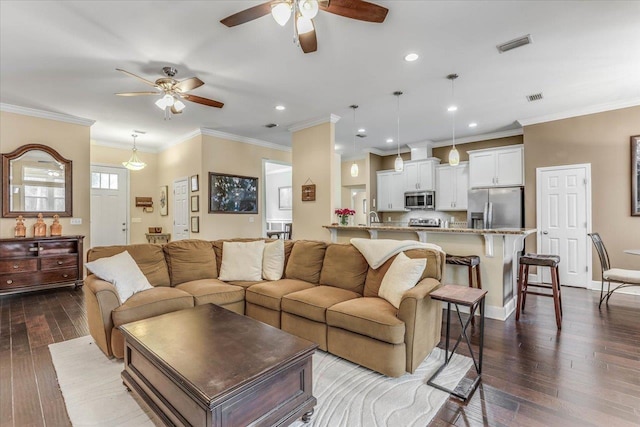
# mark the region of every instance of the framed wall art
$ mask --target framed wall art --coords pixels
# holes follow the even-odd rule
[[[631,216],[640,216],[640,135],[631,136]]]
[[[199,217],[197,216],[192,216],[191,219],[191,232],[194,233],[199,233]]]
[[[258,178],[209,172],[209,181],[208,208],[208,213],[225,213],[258,214]]]
[[[159,199],[160,213],[161,216],[167,216],[168,214],[168,186],[165,185],[160,187],[160,195]]]
[[[198,195],[195,195],[191,196],[191,212],[199,212],[199,197]]]
[[[199,191],[199,175],[195,174],[197,175],[192,175],[190,178],[190,190],[191,192],[195,192]]]

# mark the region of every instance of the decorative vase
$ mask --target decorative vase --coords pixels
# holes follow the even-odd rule
[[[26,227],[24,224],[24,219],[21,214],[16,218],[16,223],[14,235],[16,237],[25,237],[26,235]]]
[[[339,217],[339,224],[342,226],[348,226],[349,216],[347,215],[343,215]]]
[[[59,222],[59,215],[55,214],[57,215],[53,215],[53,222],[50,227],[50,235],[53,236],[61,236],[62,234],[62,226]]]
[[[44,222],[42,213],[37,214],[37,220],[33,227],[34,229],[34,237],[45,237],[46,235],[47,226]]]

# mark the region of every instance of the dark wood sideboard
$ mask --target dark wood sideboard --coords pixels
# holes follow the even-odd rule
[[[0,239],[0,294],[6,294],[45,289],[72,285],[76,287],[83,285],[83,242],[84,236],[77,235],[75,236],[64,236],[29,238],[10,238]]]

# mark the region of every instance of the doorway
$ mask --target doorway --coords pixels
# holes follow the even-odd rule
[[[173,225],[173,233],[172,240],[181,240],[190,238],[189,227],[189,217],[188,194],[189,191],[187,178],[182,178],[173,182],[173,216],[174,220]]]
[[[264,206],[262,218],[263,224],[263,235],[266,236],[266,232],[271,231],[285,231],[285,224],[292,222],[292,207],[293,203],[292,190],[292,166],[287,163],[268,160],[263,160],[263,182]]]
[[[129,204],[129,171],[122,167],[91,164],[90,217],[91,247],[117,245],[126,245],[129,241],[129,224],[128,220]]]
[[[559,255],[561,260],[559,267],[560,281],[562,285],[581,287],[588,287],[591,280],[591,256],[590,243],[587,235],[591,230],[591,175],[590,164],[577,164],[536,169],[537,207],[537,227],[538,231],[537,248],[538,253]],[[549,269],[544,268],[542,272],[542,281],[549,283],[550,279]]]

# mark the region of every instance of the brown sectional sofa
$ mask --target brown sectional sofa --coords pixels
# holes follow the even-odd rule
[[[285,241],[285,268],[282,280],[251,282],[237,281],[223,282],[218,279],[224,241],[252,241],[257,239],[235,239],[218,241],[186,240],[171,242],[165,245],[145,244],[91,248],[87,254],[88,261],[111,256],[127,249],[154,288],[137,293],[121,305],[114,286],[91,274],[86,277],[84,288],[90,333],[107,356],[123,357],[123,338],[117,327],[122,324],[202,304],[213,303],[315,342],[321,349],[389,376],[399,377],[405,372],[413,372],[440,340],[441,308],[439,303],[429,298],[429,293],[440,285],[444,271],[445,255],[438,251],[423,249],[404,251],[409,258],[427,258],[426,267],[418,284],[404,294],[399,310],[378,295],[378,289],[395,256],[377,269],[372,269],[357,249],[349,244],[333,244],[316,241]]]

